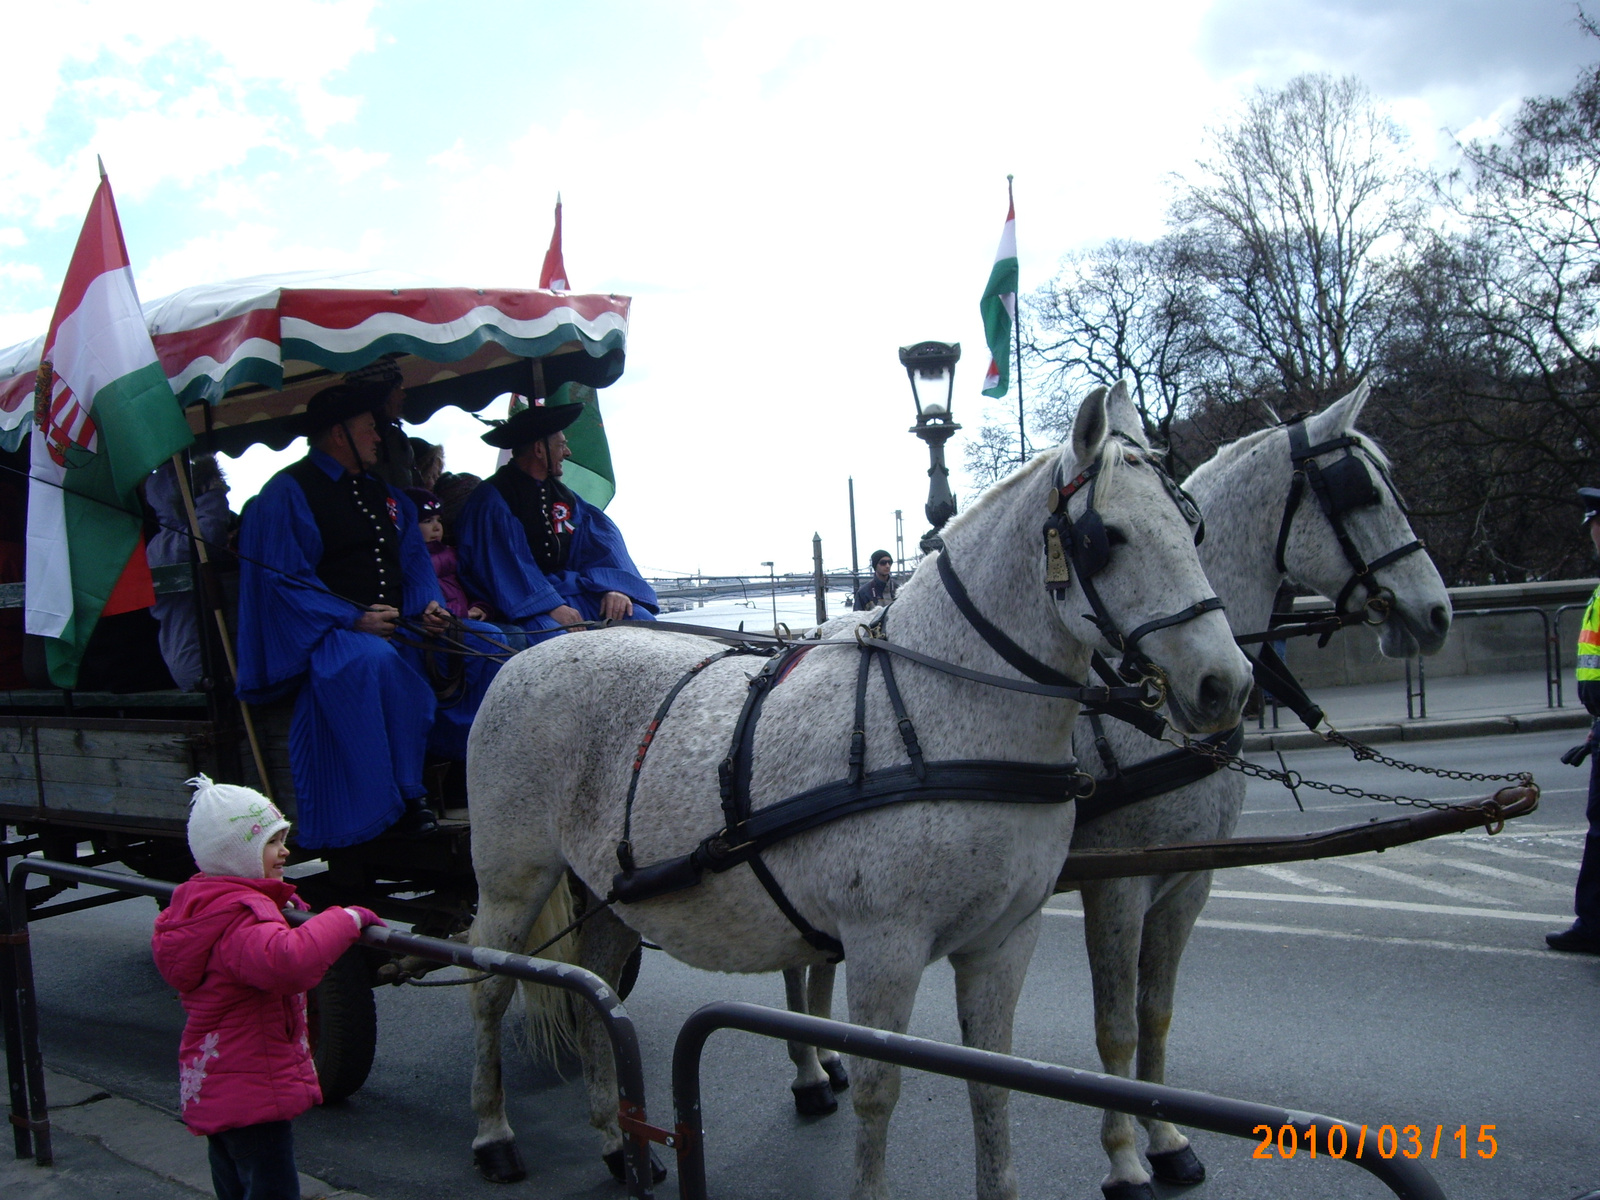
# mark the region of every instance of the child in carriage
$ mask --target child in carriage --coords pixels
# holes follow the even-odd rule
[[[458,576],[457,555],[454,547],[446,543],[442,514],[443,504],[434,493],[422,488],[406,488],[406,493],[416,506],[420,533],[428,549],[446,608],[459,619],[486,620],[486,611],[483,606],[470,600]]]
[[[268,798],[248,788],[215,784],[203,775],[187,781],[195,790],[188,825],[188,842],[199,873],[178,887],[156,922],[151,949],[162,977],[179,991],[187,1019],[178,1054],[182,1119],[194,1134],[207,1136],[214,1189],[219,1200],[300,1200],[290,1121],[322,1099],[308,1043],[305,994],[378,917],[361,907],[331,908],[296,928],[289,925],[283,907],[306,908],[282,873],[289,856],[285,841],[290,824]]]

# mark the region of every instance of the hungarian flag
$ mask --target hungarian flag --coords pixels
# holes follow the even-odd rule
[[[980,303],[987,343],[991,353],[991,361],[984,379],[983,396],[1001,397],[1008,391],[1012,332],[1016,313],[1016,296],[1019,276],[1014,223],[1014,202],[1011,197],[1008,177],[1008,212],[992,269]]]
[[[562,253],[562,207],[559,192],[555,212],[553,234],[543,262],[539,284],[540,289],[560,291],[570,290]]]
[[[153,594],[141,537],[142,514],[137,487],[158,465],[191,443],[193,437],[155,352],[139,304],[109,181],[102,173],[49,326],[35,394],[35,428],[32,435],[26,570],[26,632],[47,638],[49,678],[57,687],[75,687],[82,653],[100,615],[152,604]]]

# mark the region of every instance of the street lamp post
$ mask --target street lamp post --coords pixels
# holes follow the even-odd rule
[[[955,499],[949,487],[949,474],[944,457],[944,445],[961,427],[953,421],[953,391],[954,371],[961,354],[960,345],[926,341],[898,349],[900,362],[906,368],[917,409],[917,421],[910,431],[927,443],[930,456],[929,478],[931,483],[924,512],[931,526],[921,539],[920,548],[925,555],[943,547],[938,532],[957,511]]]

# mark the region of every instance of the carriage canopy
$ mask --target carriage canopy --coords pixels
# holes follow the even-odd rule
[[[450,404],[475,413],[504,392],[574,400],[621,377],[631,299],[627,296],[559,293],[544,290],[441,287],[411,275],[386,270],[339,273],[303,272],[196,286],[142,305],[159,359],[201,445],[235,455],[257,442],[280,450],[298,435],[291,418],[303,411],[309,398],[338,375],[394,353],[407,391],[405,419],[418,424]],[[43,345],[41,338],[0,351],[0,445],[15,450],[31,425],[34,381]],[[579,491],[601,505],[611,497],[610,460],[598,414],[593,406],[571,435]]]

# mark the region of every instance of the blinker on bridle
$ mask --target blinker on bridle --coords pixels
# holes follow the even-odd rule
[[[1334,600],[1335,610],[1346,613],[1346,603],[1359,583],[1367,593],[1361,607],[1366,613],[1365,623],[1378,626],[1388,618],[1394,599],[1393,592],[1376,581],[1375,572],[1425,547],[1418,538],[1367,562],[1359,552],[1345,525],[1343,517],[1356,510],[1381,504],[1382,497],[1365,463],[1356,453],[1362,444],[1348,433],[1311,446],[1302,416],[1287,424],[1293,477],[1279,529],[1274,562],[1278,571],[1286,575],[1285,553],[1291,525],[1308,486],[1329,523],[1352,573]],[[1324,468],[1317,463],[1316,458],[1342,449],[1346,453]],[[1404,507],[1387,474],[1379,467],[1379,475],[1402,511]],[[1318,646],[1327,644],[1331,631],[1321,638]]]
[[[1152,619],[1124,635],[1105,605],[1093,580],[1110,562],[1111,544],[1102,516],[1095,507],[1095,492],[1104,454],[1068,483],[1060,483],[1060,465],[1046,503],[1051,514],[1043,526],[1046,558],[1046,585],[1053,598],[1063,600],[1072,582],[1072,568],[1077,570],[1079,585],[1093,612],[1084,615],[1098,627],[1108,643],[1123,656],[1117,670],[1126,679],[1153,677],[1165,682],[1162,670],[1139,649],[1138,643],[1149,634],[1224,608],[1223,602],[1215,594],[1169,616]],[[1182,516],[1194,530],[1194,544],[1202,543],[1205,531],[1203,515],[1193,498],[1154,462],[1146,459]],[[1071,497],[1087,487],[1084,512],[1074,521],[1067,507]]]

